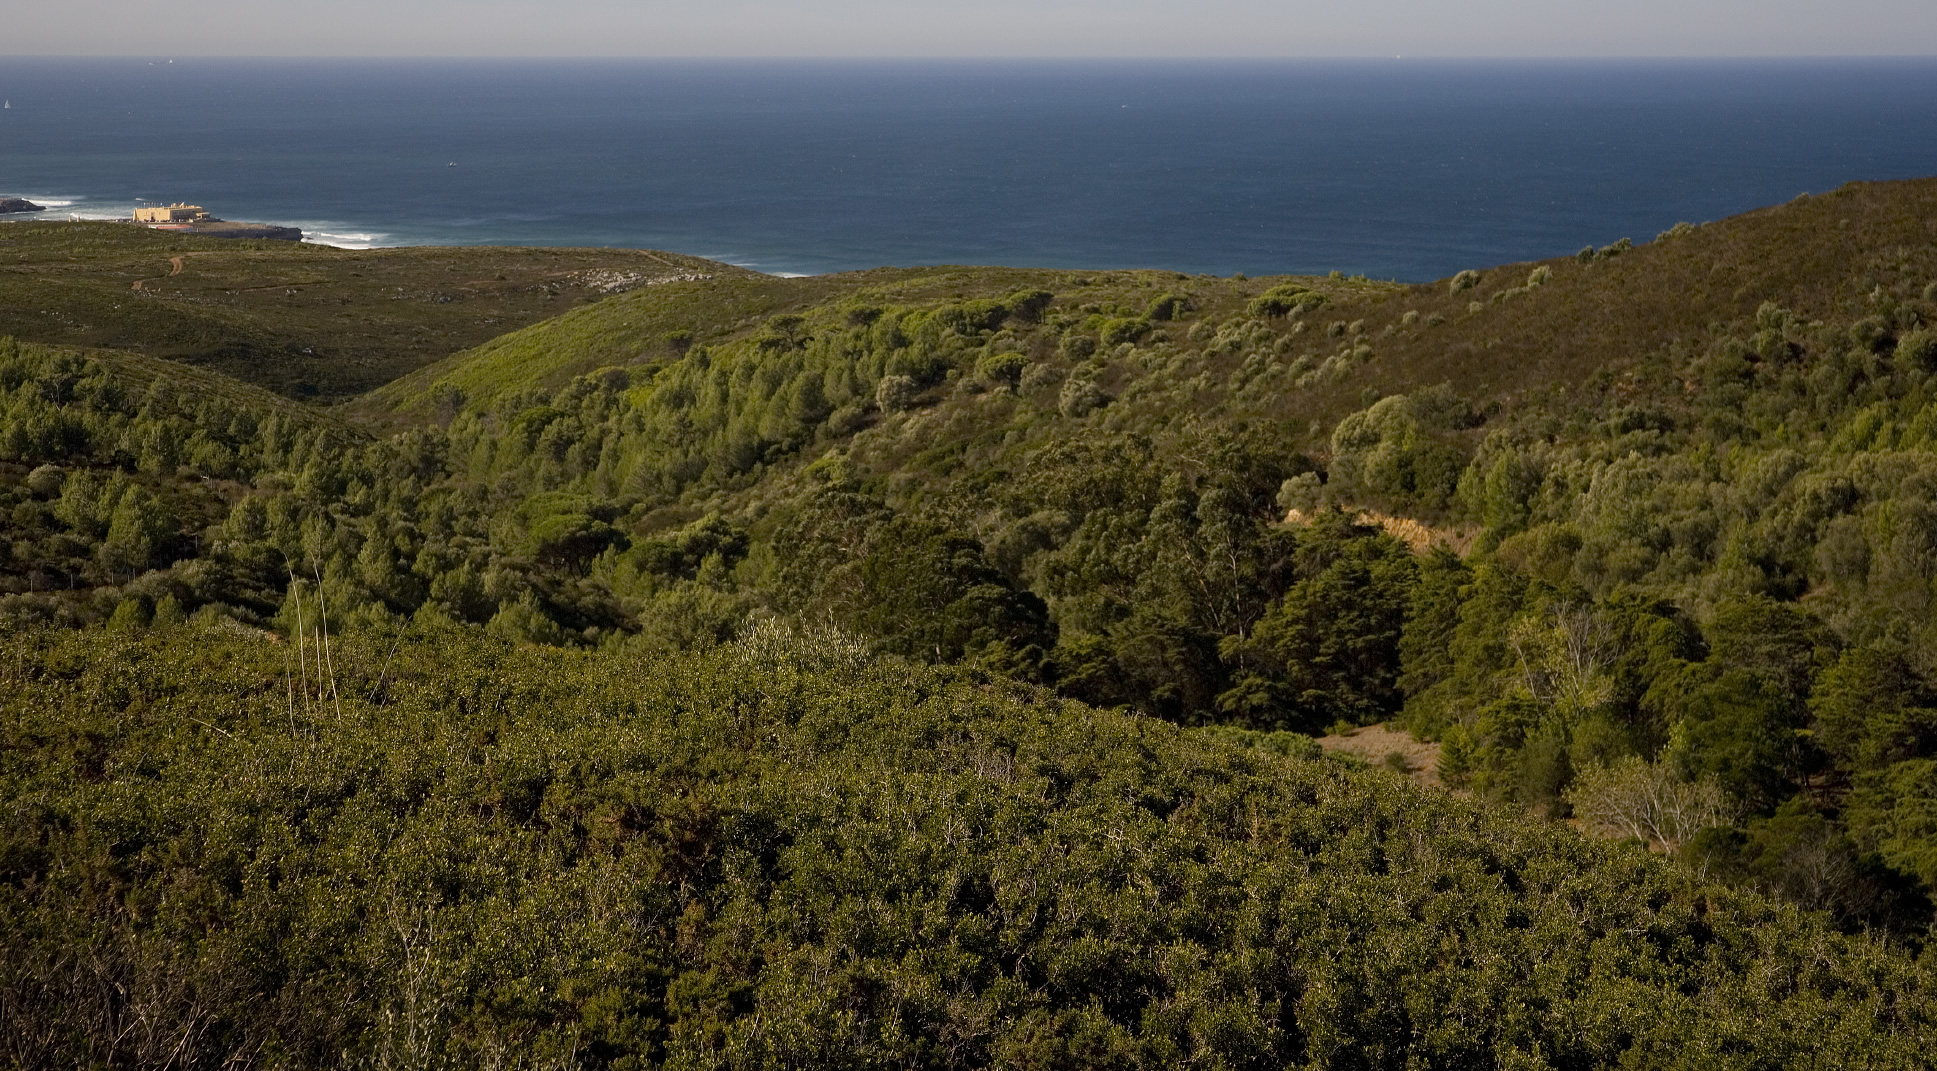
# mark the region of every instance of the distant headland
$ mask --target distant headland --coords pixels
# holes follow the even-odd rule
[[[178,203],[135,208],[130,222],[157,229],[217,237],[300,241],[304,235],[299,228],[276,225],[232,222],[219,219],[200,206]]]
[[[145,226],[154,229],[225,238],[301,241],[304,235],[300,228],[269,224],[224,221],[200,206],[176,202],[172,204],[143,206],[134,209],[131,217],[120,221]],[[46,208],[21,197],[0,197],[0,215],[45,212]]]

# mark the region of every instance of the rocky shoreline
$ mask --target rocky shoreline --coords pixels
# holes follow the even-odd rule
[[[45,207],[22,198],[14,197],[0,197],[0,214],[10,214],[40,212],[45,211]]]
[[[246,223],[209,219],[185,225],[164,228],[174,232],[207,236],[243,239],[261,239],[301,241],[304,235],[300,228],[267,224]]]

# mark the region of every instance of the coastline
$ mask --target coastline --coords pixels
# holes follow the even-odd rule
[[[383,249],[509,247],[573,249],[590,248],[633,249],[660,249],[657,245],[608,240],[531,240],[497,237],[480,240],[431,234],[403,237],[396,232],[341,221],[291,218],[259,222],[235,223],[224,220],[204,221],[228,226],[297,232],[295,237],[269,233],[217,233],[212,236],[292,240],[305,244],[355,251]],[[43,211],[0,215],[0,224],[12,222],[69,222],[118,223],[131,225],[135,202],[97,201],[83,195],[31,196],[24,198],[41,206]],[[776,258],[730,253],[703,252],[686,254],[781,278],[806,278],[825,273],[794,270],[801,265]],[[184,233],[212,234],[207,230],[163,226],[154,228]]]

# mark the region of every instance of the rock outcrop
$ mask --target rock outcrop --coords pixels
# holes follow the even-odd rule
[[[0,214],[28,213],[45,211],[44,207],[21,198],[13,197],[0,197]]]
[[[215,237],[301,241],[304,233],[298,228],[277,225],[235,222],[211,219],[196,222],[185,227],[175,228],[178,232]]]

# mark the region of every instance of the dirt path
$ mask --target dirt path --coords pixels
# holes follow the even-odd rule
[[[322,286],[329,285],[330,280],[324,279],[299,280],[245,287],[224,288],[226,293],[242,293],[283,288],[295,289],[314,286]]]
[[[1379,527],[1389,535],[1405,543],[1416,553],[1425,554],[1437,547],[1444,547],[1464,556],[1478,536],[1478,530],[1458,527],[1434,528],[1412,518],[1390,515],[1367,509],[1351,510],[1357,523]],[[1283,520],[1285,524],[1303,526],[1313,523],[1313,519],[1298,509],[1290,509]]]
[[[165,277],[173,277],[182,274],[187,256],[199,255],[191,253],[169,257],[170,270]],[[165,276],[155,276],[134,280],[131,285],[131,290],[138,292],[143,291],[146,282],[162,278]]]
[[[1441,745],[1418,740],[1404,731],[1382,723],[1360,728],[1346,734],[1320,738],[1318,744],[1326,751],[1352,755],[1369,763],[1398,769],[1420,785],[1438,786],[1440,782],[1437,769]]]
[[[653,260],[676,272],[692,271],[693,269],[672,263],[656,253],[649,251],[642,251],[648,258]]]

